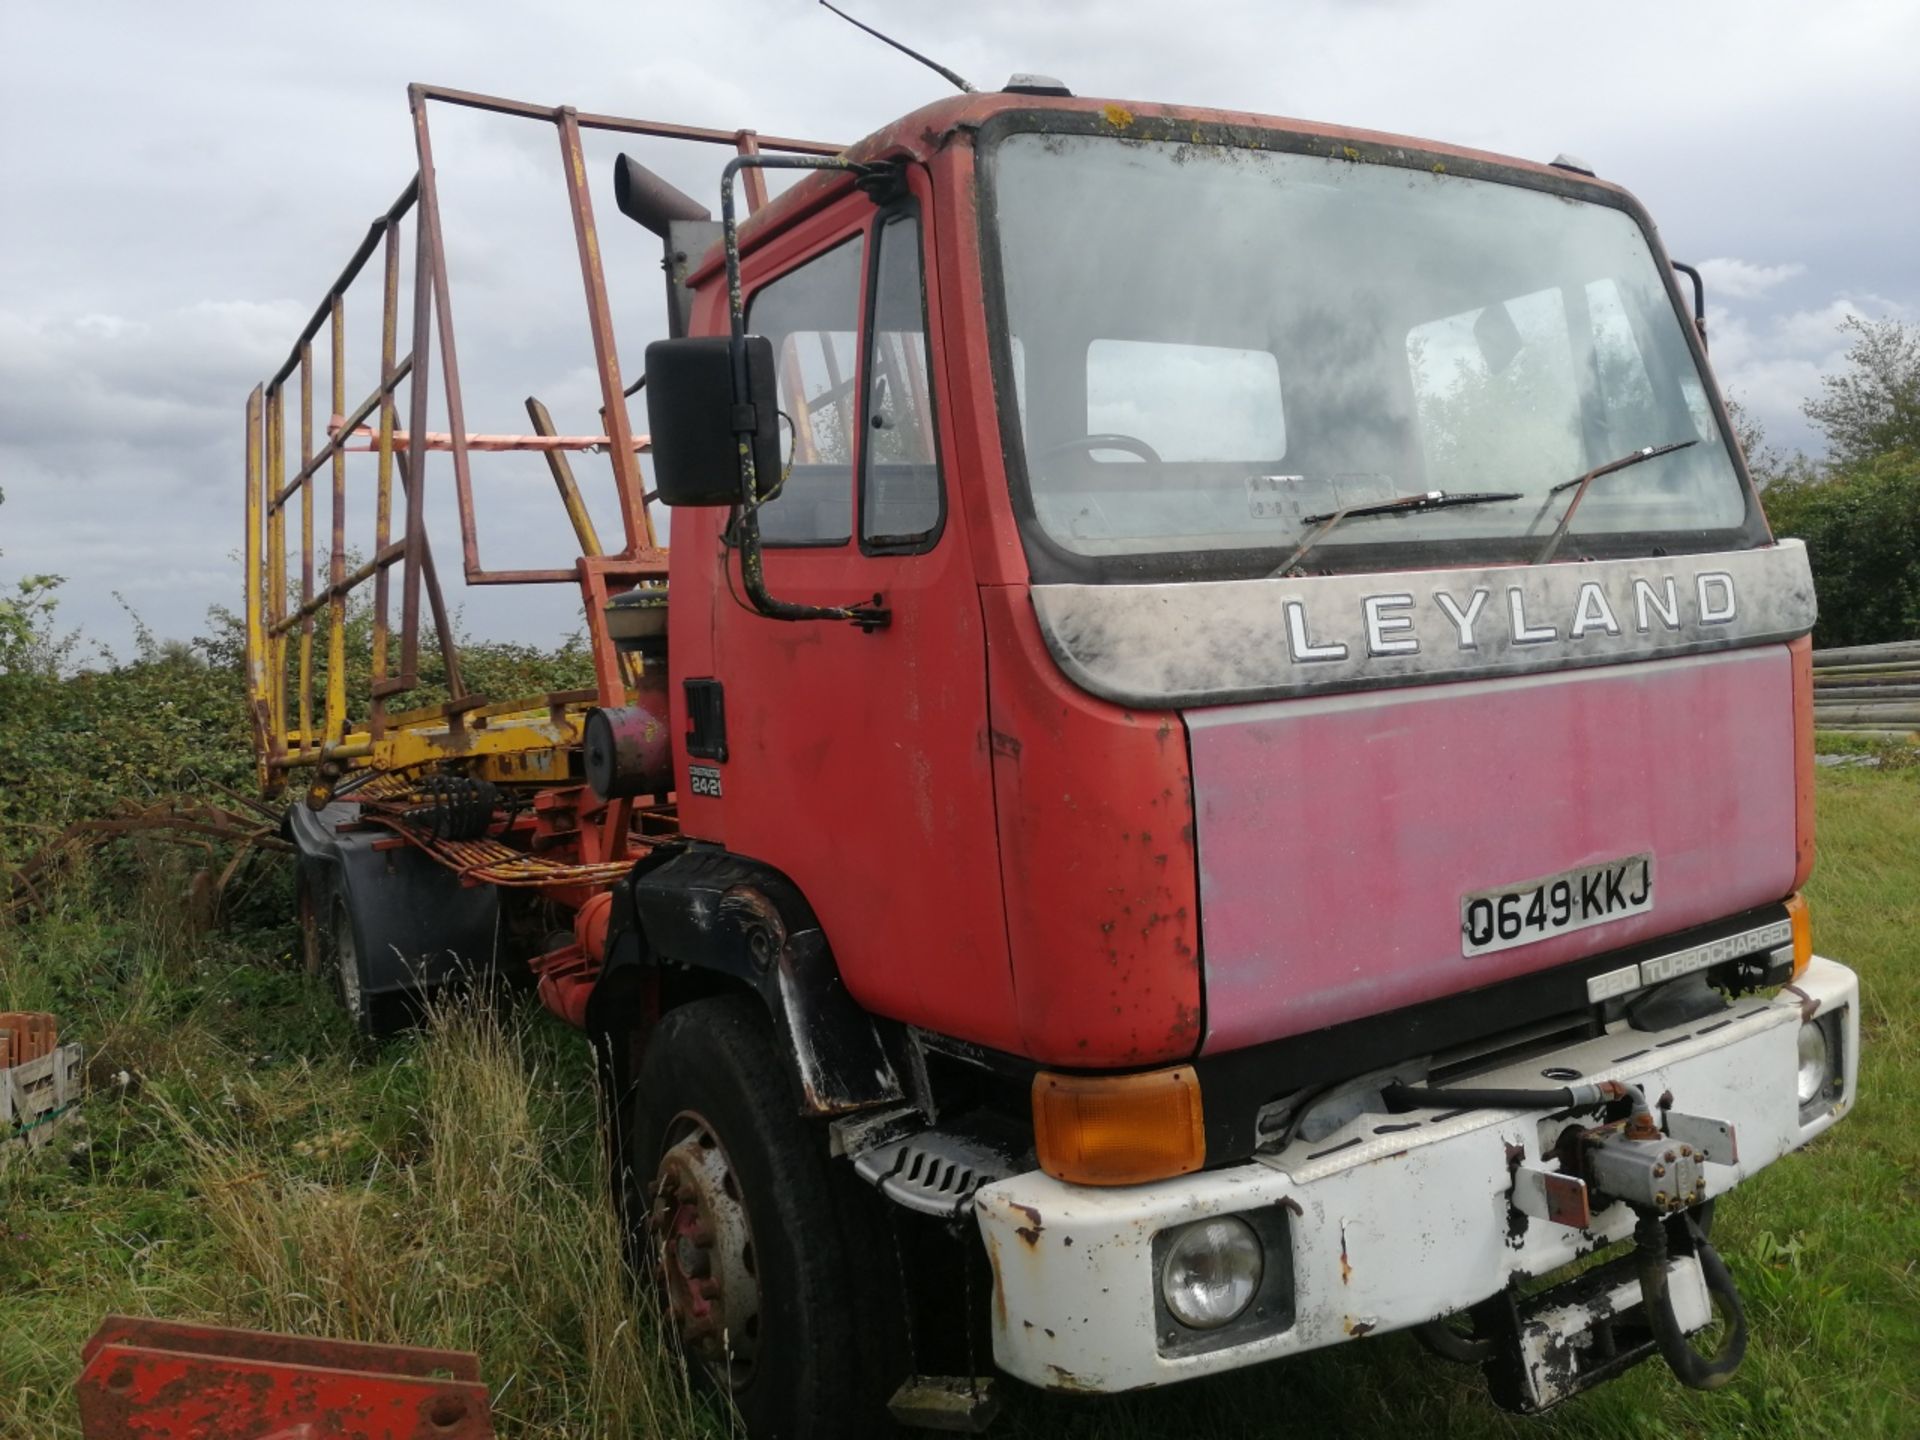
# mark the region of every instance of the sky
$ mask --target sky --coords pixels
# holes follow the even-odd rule
[[[947,91],[943,81],[805,0],[329,2],[323,5],[0,0],[0,589],[31,572],[63,574],[61,620],[125,655],[137,617],[163,639],[205,634],[208,606],[238,606],[243,400],[279,363],[342,263],[415,166],[404,86],[413,80],[653,119],[849,142]],[[989,89],[1019,70],[1055,74],[1079,94],[1207,105],[1389,130],[1541,160],[1572,153],[1646,202],[1672,255],[1706,272],[1715,373],[1782,448],[1819,451],[1799,407],[1841,360],[1845,316],[1920,318],[1920,190],[1910,179],[1920,128],[1920,8],[1900,0],[1702,0],[1581,5],[1493,0],[1220,0],[1199,9],[1126,0],[953,4],[948,0],[850,0],[847,8]],[[563,432],[593,431],[597,396],[553,130],[440,107],[432,116],[470,430],[524,431],[523,396],[545,399]],[[527,454],[475,460],[482,560],[499,568],[569,564],[570,536],[541,462]],[[613,210],[610,142],[589,141],[588,154],[626,374],[665,327],[656,242]],[[578,624],[573,592],[468,592],[451,584],[469,632],[542,642]],[[627,148],[715,210],[722,150],[644,142]],[[348,309],[349,404],[376,378],[377,316],[359,301]],[[606,460],[583,455],[576,466],[604,530],[613,522]],[[429,500],[441,555],[459,555],[445,482]],[[353,486],[351,543],[367,549],[368,478]]]

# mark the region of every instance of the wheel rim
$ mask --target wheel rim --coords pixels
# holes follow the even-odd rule
[[[752,1376],[760,1339],[760,1294],[750,1220],[738,1179],[717,1134],[702,1116],[682,1111],[668,1128],[667,1143],[656,1168],[649,1218],[653,1255],[672,1321],[686,1348],[732,1389],[743,1387]]]
[[[363,996],[355,942],[350,917],[342,907],[336,910],[332,937],[338,982],[343,1006],[348,1014],[357,1020],[362,1014]]]

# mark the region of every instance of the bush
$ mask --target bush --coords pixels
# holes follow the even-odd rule
[[[1776,535],[1798,537],[1806,542],[1819,596],[1819,620],[1813,636],[1821,648],[1920,639],[1920,453],[1902,449],[1826,475],[1802,474],[1777,481],[1764,491],[1765,508]]]

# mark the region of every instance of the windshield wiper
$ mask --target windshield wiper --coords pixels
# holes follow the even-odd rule
[[[1277,578],[1289,572],[1335,527],[1350,518],[1413,513],[1462,506],[1513,500],[1523,498],[1520,492],[1449,492],[1433,490],[1380,502],[1347,506],[1332,512],[1304,517],[1303,524],[1318,526],[1268,578]]]
[[[1645,447],[1602,465],[1579,476],[1551,487],[1549,497],[1574,488],[1575,493],[1551,536],[1533,563],[1541,564],[1551,560],[1560,545],[1589,486],[1596,479],[1631,467],[1651,459],[1683,449],[1699,443],[1697,438],[1662,445]]]

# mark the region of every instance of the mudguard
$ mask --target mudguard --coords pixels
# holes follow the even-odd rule
[[[375,850],[376,842],[392,834],[377,828],[341,830],[340,826],[357,820],[358,808],[336,802],[316,812],[299,803],[288,811],[287,835],[299,849],[299,865],[318,893],[343,895],[354,932],[363,992],[370,997],[428,992],[462,971],[486,968],[496,959],[498,898],[491,886],[464,886],[454,873],[409,845]]]
[[[605,1034],[619,1023],[620,998],[634,995],[633,981],[649,968],[670,965],[715,971],[752,988],[764,1000],[793,1058],[808,1112],[838,1114],[901,1101],[905,1092],[875,1019],[848,995],[816,917],[795,885],[774,868],[711,845],[689,844],[655,850],[616,891],[615,916],[609,927],[606,964],[589,1008],[588,1028]]]

